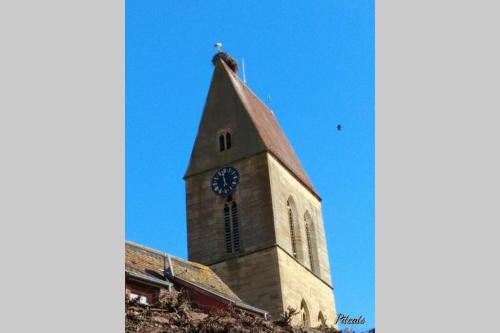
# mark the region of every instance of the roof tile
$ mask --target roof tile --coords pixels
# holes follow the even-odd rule
[[[319,199],[321,198],[312,183],[293,148],[281,127],[275,115],[251,90],[246,84],[242,82],[236,74],[221,60],[219,60],[223,65],[227,73],[232,79],[234,86],[259,133],[268,151],[273,155],[307,187]]]
[[[235,301],[242,301],[209,267],[170,255],[175,277],[189,282],[202,287],[219,293]],[[169,268],[169,264],[167,254],[159,251],[130,241],[126,241],[125,251],[125,261],[126,269],[135,271],[144,272],[150,274],[153,272],[159,274],[163,274],[164,270]]]

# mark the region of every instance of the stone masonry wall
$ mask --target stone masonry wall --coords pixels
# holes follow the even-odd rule
[[[280,273],[278,267],[278,255],[277,248],[275,246],[247,255],[235,258],[210,266],[215,273],[245,302],[262,309],[268,311],[273,320],[279,318],[284,309],[282,301]]]
[[[302,301],[305,301],[309,314],[310,323],[312,327],[316,327],[320,325],[318,318],[319,312],[321,311],[328,325],[333,325],[336,318],[336,311],[333,292],[332,288],[312,274],[281,248],[277,248],[283,301],[283,308],[285,309],[290,306],[300,311]],[[301,324],[301,313],[293,318],[292,323],[296,325]]]
[[[263,247],[270,246],[275,243],[274,228],[267,161],[266,153],[262,153],[249,158],[229,164],[238,170],[240,175],[240,182],[232,196],[238,206],[240,231],[241,253],[247,253]],[[217,195],[211,190],[211,180],[218,167],[206,172],[186,178],[188,252],[189,260],[198,262],[207,265],[233,257],[233,254],[227,254],[224,245],[224,224],[223,211],[225,198]]]
[[[302,251],[303,265],[310,268],[309,258],[305,233],[304,215],[308,211],[312,220],[310,232],[313,244],[315,272],[326,282],[331,285],[331,278],[328,253],[322,215],[321,202],[272,156],[268,154],[273,210],[277,244],[293,256],[287,206],[287,201],[291,196],[296,207],[296,217],[298,221],[298,229],[295,230],[297,242],[298,251]]]

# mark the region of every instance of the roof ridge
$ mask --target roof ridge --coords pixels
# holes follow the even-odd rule
[[[254,97],[258,99],[261,104],[267,108],[276,119],[278,119],[277,118],[271,108],[266,105],[262,100],[246,83],[247,82],[242,81],[240,77],[234,72],[229,69],[228,71],[233,77],[239,81],[239,83],[243,85]],[[222,61],[225,65],[226,67],[230,67],[223,61]]]
[[[185,260],[179,257],[168,252],[164,252],[145,245],[134,242],[133,241],[125,240],[126,246],[127,244],[146,251],[157,254],[165,256],[167,255],[171,257],[172,259],[176,259],[180,260],[185,261]]]
[[[220,61],[224,69],[230,76],[233,87],[240,98],[243,105],[249,115],[251,120],[264,143],[266,150],[272,154],[293,176],[307,188],[321,201],[321,197],[315,188],[290,141],[284,132],[275,114],[234,72],[230,70],[227,64],[221,58]],[[264,119],[266,117],[265,111],[273,117],[274,124],[268,124],[275,127],[276,133],[281,140],[283,145],[279,147],[274,147],[278,143],[268,137],[268,133],[264,133],[260,122],[255,117],[259,116],[259,111]],[[247,98],[255,98],[260,106],[264,109],[263,113],[258,106],[256,111],[251,101]],[[289,154],[289,160],[285,157]],[[284,152],[282,151],[283,147],[285,147]],[[265,119],[260,120],[267,121]],[[288,148],[289,152],[286,151]]]
[[[125,240],[126,245],[130,245],[141,249],[149,251],[155,253],[163,255],[167,254],[169,253],[163,252],[161,251],[148,246],[131,241],[127,240]]]
[[[126,240],[125,241],[126,245],[127,244],[146,251],[157,254],[165,256],[169,256],[174,260],[185,263],[189,263],[190,265],[205,269],[211,269],[208,266],[179,257],[175,255],[169,254],[171,253],[161,251],[132,241]]]

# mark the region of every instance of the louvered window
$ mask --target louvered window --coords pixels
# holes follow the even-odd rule
[[[237,205],[234,201],[231,208],[232,229],[233,237],[233,246],[234,252],[240,252],[240,237],[239,226],[238,213],[238,209]]]
[[[224,211],[224,222],[225,242],[225,246],[227,254],[232,252],[231,229],[230,212],[230,208],[226,205],[225,204]]]
[[[240,239],[240,231],[239,222],[238,207],[235,202],[229,202],[225,204],[224,211],[224,221],[225,243],[225,248],[227,253],[236,253],[240,252],[241,248]]]

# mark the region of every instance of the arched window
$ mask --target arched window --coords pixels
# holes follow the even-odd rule
[[[304,238],[303,237],[304,232],[300,223],[300,219],[295,202],[292,196],[289,196],[287,200],[287,214],[288,224],[290,229],[291,249],[292,254],[294,258],[302,264],[305,265],[305,249],[303,243]]]
[[[306,231],[307,253],[308,251],[309,257],[309,266],[313,272],[315,271],[314,254],[313,239],[312,241],[311,232],[312,223],[311,214],[310,216],[308,211],[304,214],[304,223]]]
[[[325,326],[326,324],[326,320],[324,316],[321,311],[320,311],[318,315],[318,322],[320,326]]]
[[[302,323],[304,326],[309,327],[310,325],[310,320],[308,308],[304,300],[302,300],[300,308]]]
[[[287,199],[288,219],[289,223],[291,240],[293,255],[296,259],[297,257],[297,250],[295,232],[293,211],[290,202],[290,198],[288,201]]]
[[[240,242],[239,217],[238,212],[238,205],[229,198],[224,207],[224,224],[225,244],[225,248],[227,253],[236,253],[240,252],[241,247]]]
[[[219,150],[220,152],[231,149],[232,143],[231,133],[227,131],[220,133],[218,138],[219,144]]]
[[[314,266],[314,264],[312,252],[312,248],[310,232],[308,222],[307,224],[306,222],[305,227],[307,242],[308,250],[310,266],[311,270],[313,270]]]
[[[310,214],[307,210],[304,215],[304,219],[306,238],[310,268],[315,274],[318,274],[318,263],[317,246],[316,239],[315,226]]]

